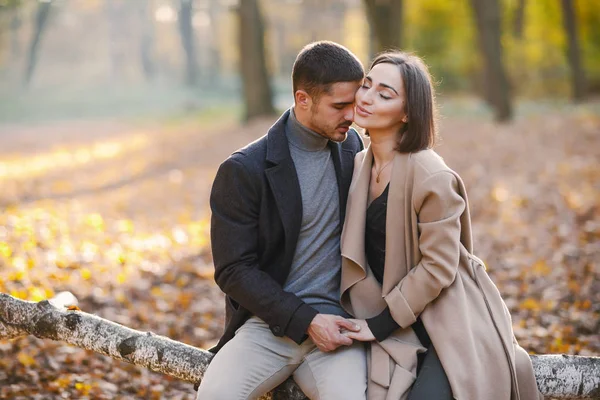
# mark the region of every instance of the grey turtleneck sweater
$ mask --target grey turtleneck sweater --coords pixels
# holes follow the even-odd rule
[[[340,247],[341,221],[340,221],[338,188],[335,171],[327,139],[300,124],[292,108],[286,127],[286,133],[290,151],[296,170],[301,190],[302,204],[302,222],[298,241],[288,278],[283,289],[295,294],[319,312],[347,316],[339,304],[341,260]]]

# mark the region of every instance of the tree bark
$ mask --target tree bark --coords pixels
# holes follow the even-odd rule
[[[208,79],[209,86],[217,86],[221,77],[220,74],[221,67],[220,56],[219,29],[221,9],[221,3],[217,0],[209,0],[209,5],[210,33]]]
[[[402,0],[364,0],[365,7],[371,30],[375,40],[373,47],[375,54],[384,51],[389,50],[400,49],[402,40],[403,4]]]
[[[34,34],[30,43],[27,64],[25,72],[25,78],[24,82],[27,87],[30,83],[36,66],[37,66],[39,47],[44,33],[45,33],[51,6],[51,1],[39,2],[36,14],[35,21]]]
[[[513,33],[515,37],[520,40],[523,36],[524,22],[525,18],[525,14],[526,0],[518,0],[517,7],[515,10],[515,13],[513,23]]]
[[[479,44],[483,58],[484,74],[484,91],[486,99],[495,111],[495,117],[498,122],[506,122],[512,118],[512,108],[510,96],[509,84],[503,63],[502,47],[501,42],[501,16],[499,0],[471,0],[472,7],[474,11],[475,19],[479,34]]]
[[[140,1],[138,5],[138,11],[140,31],[140,60],[143,73],[146,81],[151,81],[154,79],[156,71],[154,60],[154,32],[152,11],[154,3],[150,0]]]
[[[181,0],[178,18],[179,27],[182,44],[185,54],[185,83],[189,86],[195,86],[198,80],[198,67],[196,51],[196,45],[192,20],[193,16],[193,4],[194,0]]]
[[[22,24],[19,8],[12,11],[13,15],[11,16],[10,25],[10,47],[11,61],[13,62],[19,58],[21,54],[21,40],[20,36]]]
[[[257,0],[240,0],[238,11],[240,28],[239,33],[240,67],[243,84],[243,88],[245,107],[245,121],[260,116],[268,116],[275,113],[272,101],[272,92],[265,58],[264,31],[263,20]]]
[[[65,307],[77,301],[70,293],[62,293],[54,299],[42,301],[38,303],[20,300],[6,294],[0,293],[0,339],[10,339],[30,334],[40,338],[64,341],[70,344],[153,370],[186,381],[196,383],[201,380],[213,356],[211,352],[147,332],[140,332],[79,310],[68,311]],[[534,370],[539,388],[545,396],[563,399],[600,399],[600,357],[592,357],[557,355],[531,355]],[[262,399],[297,400],[307,399],[291,379],[289,379]]]
[[[561,0],[563,15],[563,24],[568,41],[567,44],[567,57],[570,67],[573,92],[572,94],[575,102],[579,102],[585,99],[586,91],[586,81],[584,69],[582,65],[580,48],[579,44],[578,35],[575,4],[574,0]]]

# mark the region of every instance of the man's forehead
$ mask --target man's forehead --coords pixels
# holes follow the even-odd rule
[[[337,82],[332,84],[328,92],[323,93],[323,96],[327,98],[327,100],[333,103],[337,103],[340,102],[344,103],[353,101],[355,94],[359,87],[361,83],[360,81],[355,81],[353,82]]]

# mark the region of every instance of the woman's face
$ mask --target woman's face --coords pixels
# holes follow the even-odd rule
[[[405,106],[405,94],[403,82],[400,71],[396,65],[385,63],[381,63],[374,66],[370,71],[365,79],[363,84],[356,93],[356,108],[354,122],[361,127],[373,131],[388,130],[397,132],[406,121]]]

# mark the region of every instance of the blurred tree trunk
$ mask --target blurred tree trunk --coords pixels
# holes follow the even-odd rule
[[[219,82],[221,68],[220,57],[219,37],[220,5],[219,0],[209,0],[209,7],[210,29],[211,34],[209,48],[209,64],[208,72],[209,84],[214,85]]]
[[[499,0],[471,0],[472,7],[474,11],[475,19],[479,34],[479,43],[483,59],[485,90],[485,97],[488,102],[495,110],[495,117],[498,122],[504,122],[512,119],[512,108],[509,84],[503,63],[503,58],[501,40],[501,14]]]
[[[574,0],[561,0],[563,15],[563,24],[568,41],[567,46],[567,56],[571,71],[573,94],[573,99],[577,102],[584,100],[586,93],[586,79],[584,69],[582,65],[580,48],[579,44],[576,17],[575,2]]]
[[[151,81],[154,79],[156,71],[154,60],[154,40],[153,17],[153,0],[147,0],[139,2],[139,20],[141,32],[140,45],[140,59],[143,72],[147,81]]]
[[[17,9],[13,10],[10,22],[10,46],[11,62],[15,62],[19,58],[21,54],[21,41],[20,37],[22,22],[20,15],[20,11]]]
[[[196,48],[194,32],[192,20],[193,16],[193,4],[194,0],[180,0],[180,6],[178,18],[180,34],[183,48],[185,52],[185,83],[190,86],[196,85],[198,78],[198,65],[196,55]]]
[[[126,37],[126,28],[127,24],[124,20],[127,14],[124,4],[122,0],[107,0],[105,3],[105,11],[108,24],[108,33],[110,64],[110,76],[111,80],[116,80],[122,77],[123,73],[126,52],[123,48],[123,38]]]
[[[374,36],[375,40],[373,47],[375,53],[392,49],[400,49],[402,38],[403,0],[364,0],[365,7],[371,30]]]
[[[51,8],[51,1],[46,1],[44,2],[39,2],[37,8],[35,19],[34,34],[30,43],[29,48],[24,82],[27,87],[30,83],[38,60],[39,47],[43,36],[46,31],[47,23]]]
[[[526,0],[518,0],[517,7],[515,10],[513,30],[514,37],[520,40],[523,36],[524,23]]]
[[[239,33],[240,67],[243,85],[245,108],[245,119],[248,120],[258,116],[271,115],[275,113],[272,101],[272,93],[265,59],[264,32],[263,20],[259,8],[258,0],[241,0],[238,8],[240,28]]]

